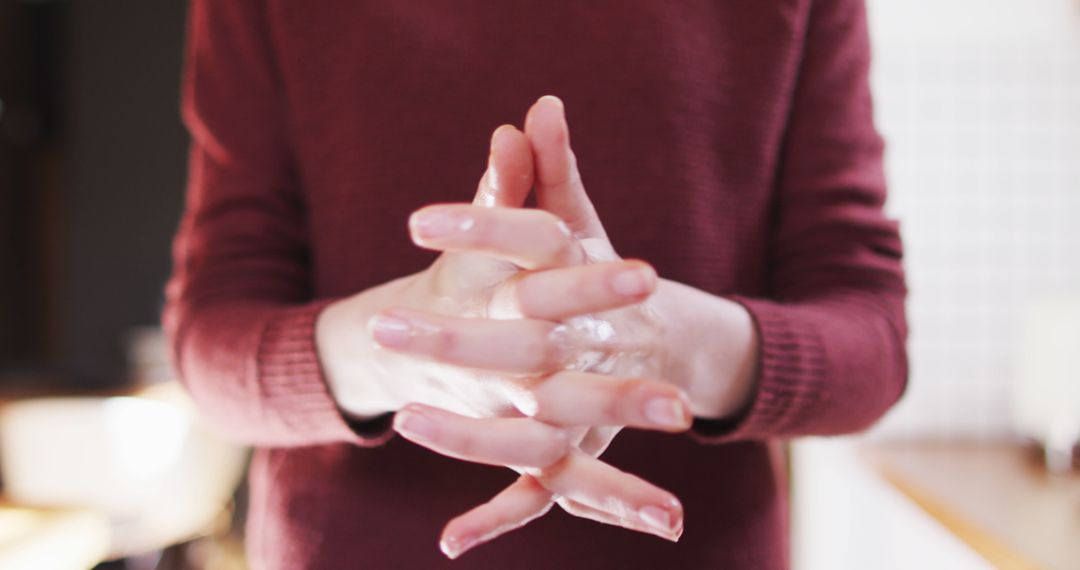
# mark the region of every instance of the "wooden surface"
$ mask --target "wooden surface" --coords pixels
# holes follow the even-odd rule
[[[864,457],[890,482],[997,567],[1007,569],[1019,568],[1080,569],[1080,475],[1051,476],[1020,446],[1004,443],[937,444],[928,443],[875,444],[863,450]]]
[[[109,544],[109,528],[107,518],[102,514],[87,511],[71,510],[23,508],[0,502],[0,568],[7,570],[53,569],[60,570],[80,570],[92,567],[106,558]]]

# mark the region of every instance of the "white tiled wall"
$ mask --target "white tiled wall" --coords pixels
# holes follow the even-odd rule
[[[1080,293],[1080,0],[868,0],[876,60],[873,74],[878,124],[888,142],[887,169],[891,184],[889,211],[900,219],[907,249],[910,295],[912,382],[904,400],[874,431],[877,436],[916,436],[991,437],[1010,433],[1009,398],[1015,371],[1017,327],[1026,305],[1045,296]]]

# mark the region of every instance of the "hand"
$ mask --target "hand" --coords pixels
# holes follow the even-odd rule
[[[532,154],[525,136],[511,127],[502,127],[494,135],[490,167],[479,187],[477,202],[494,206],[443,205],[426,208],[412,217],[410,227],[418,244],[446,251],[428,270],[333,304],[324,311],[317,326],[317,342],[331,388],[345,412],[361,417],[399,409],[407,402],[416,402],[398,413],[396,426],[404,435],[442,453],[474,461],[513,466],[532,474],[525,482],[546,488],[545,511],[553,491],[580,512],[672,538],[681,527],[681,507],[672,495],[572,448],[580,439],[565,426],[633,426],[674,431],[688,428],[690,418],[686,398],[677,388],[661,382],[586,371],[600,364],[611,374],[624,363],[656,360],[645,349],[610,338],[611,323],[584,316],[638,303],[654,290],[656,275],[642,262],[628,262],[589,253],[554,214],[537,210],[510,209],[520,205],[532,185]],[[615,432],[613,428],[586,433],[581,445],[597,454]],[[386,350],[375,350],[357,339],[367,332],[356,326],[378,311],[370,333]]]
[[[409,226],[416,241],[424,246],[449,250],[426,270],[331,305],[321,314],[317,327],[317,341],[328,380],[341,408],[355,417],[372,417],[417,402],[473,417],[528,414],[551,422],[573,425],[588,417],[597,425],[627,425],[671,429],[684,428],[689,416],[663,426],[645,416],[644,404],[654,397],[671,402],[681,412],[686,404],[678,390],[662,383],[632,379],[614,383],[610,377],[568,370],[585,355],[607,355],[612,349],[610,340],[599,336],[597,323],[572,317],[639,302],[655,289],[655,272],[643,262],[621,261],[573,267],[555,267],[582,263],[586,257],[563,223],[549,212],[507,208],[509,201],[522,202],[532,183],[531,153],[523,135],[511,126],[495,132],[491,167],[479,186],[478,201],[494,198],[496,207],[449,205],[427,207],[413,215]],[[385,350],[379,350],[366,341],[369,332],[356,330],[371,320],[370,334]],[[592,411],[581,403],[582,397],[604,408]],[[558,372],[541,382],[528,378]]]
[[[676,540],[682,531],[681,508],[673,499],[667,506],[650,506],[647,501],[605,498],[600,489],[590,489],[588,494],[560,492],[547,478],[549,470],[529,471],[491,501],[455,519],[445,528],[441,543],[446,554],[455,557],[472,547],[522,525],[545,513],[555,500],[571,514]],[[609,263],[618,259],[584,190],[568,140],[569,135],[561,102],[554,98],[543,98],[530,110],[526,123],[526,132],[536,161],[535,183],[539,204],[566,221],[571,232],[586,253],[586,262]],[[663,328],[654,311],[643,302],[591,315],[582,325],[610,337],[608,350],[594,353],[584,365],[595,371],[622,376],[661,378],[665,356],[658,339],[663,338]],[[604,430],[593,429],[580,445],[587,453],[599,455],[618,432],[618,425]],[[398,420],[399,428],[406,437],[411,437],[403,420]],[[438,451],[457,456],[454,450],[444,447]],[[580,453],[570,455],[570,461],[580,460]],[[655,412],[663,414],[663,406]]]
[[[561,492],[547,478],[548,469],[527,472],[515,483],[487,503],[451,521],[444,531],[441,543],[444,551],[453,558],[472,547],[521,526],[545,513],[555,500],[571,514],[658,535],[675,541],[681,533],[681,508],[673,498],[666,505],[650,506],[641,502],[600,500],[604,494],[593,491],[592,496]],[[584,260],[573,259],[566,262],[609,264],[618,260],[592,205],[585,194],[571,149],[562,103],[552,96],[539,100],[528,113],[525,132],[535,159],[535,184],[539,205],[563,221],[584,254]],[[569,320],[594,337],[607,337],[607,349],[589,351],[578,365],[597,372],[621,376],[660,378],[665,356],[655,341],[662,333],[662,325],[654,312],[643,302],[594,310],[615,309]],[[581,443],[581,448],[591,455],[601,454],[621,427],[612,423],[608,429],[591,431]],[[653,413],[672,415],[672,408],[660,404]],[[570,462],[580,461],[580,452],[569,455]],[[576,408],[576,403],[568,401],[567,412]],[[563,292],[552,291],[552,298],[561,298]],[[453,451],[444,448],[442,452],[454,455]]]
[[[657,293],[644,302],[619,308],[593,316],[626,345],[634,349],[611,352],[600,367],[618,375],[633,375],[661,379],[679,386],[689,393],[693,413],[704,418],[727,418],[743,410],[752,392],[757,350],[756,333],[749,315],[741,305],[671,281],[661,280]],[[554,499],[571,514],[676,539],[682,531],[681,521],[673,521],[664,510],[619,513],[619,509],[598,509],[571,496],[552,495],[550,486],[527,474],[486,503],[452,520],[444,530],[442,541],[444,551],[453,556],[525,524],[548,511]],[[562,104],[556,98],[542,98],[530,111],[525,131],[534,152],[538,206],[563,218],[593,260],[611,260],[618,258],[585,191],[570,144]],[[605,433],[594,429],[582,448],[599,455],[618,431],[617,427]],[[671,528],[671,532],[656,533],[657,528]],[[718,344],[707,339],[722,338]]]

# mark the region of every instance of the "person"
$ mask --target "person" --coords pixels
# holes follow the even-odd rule
[[[192,138],[186,208],[176,238],[164,320],[179,373],[202,412],[227,435],[258,448],[251,466],[247,550],[258,568],[784,568],[789,564],[783,440],[799,435],[847,433],[870,426],[902,395],[907,378],[902,251],[897,224],[884,215],[883,143],[873,126],[865,7],[860,0],[733,2],[315,2],[194,0],[190,9],[182,110]]]

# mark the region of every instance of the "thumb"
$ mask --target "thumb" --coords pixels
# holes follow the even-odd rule
[[[522,207],[532,187],[534,178],[532,151],[524,134],[512,125],[502,125],[495,130],[492,135],[487,169],[480,181],[474,202],[478,205],[509,207]]]
[[[549,95],[540,98],[529,110],[525,123],[525,135],[531,145],[535,167],[535,183],[538,206],[558,216],[566,222],[577,237],[606,239],[606,234],[593,205],[586,194],[569,141],[569,133],[562,101],[557,97]]]

